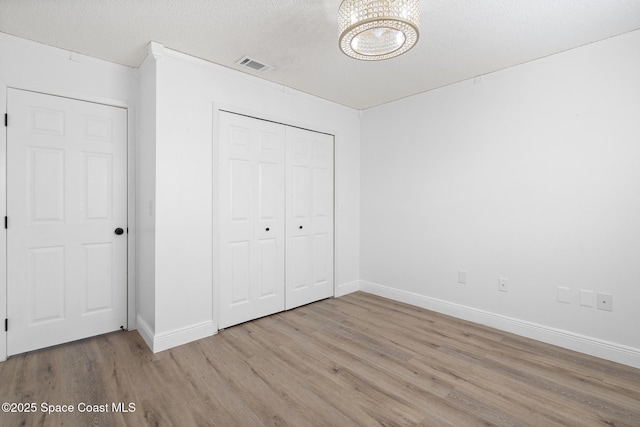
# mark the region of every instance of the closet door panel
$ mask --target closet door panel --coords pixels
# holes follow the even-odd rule
[[[292,192],[291,196],[291,200],[293,211],[293,219],[300,223],[309,221],[310,201],[309,195],[310,187],[309,167],[299,166],[295,166],[291,168],[292,180],[290,187]]]
[[[331,239],[328,234],[315,234],[313,237],[314,258],[313,259],[313,279],[314,286],[322,286],[332,281],[332,270],[327,267],[331,259],[330,254],[332,253],[332,249],[329,244]]]
[[[313,190],[313,196],[314,216],[318,219],[323,219],[328,220],[329,216],[333,214],[331,210],[332,206],[332,178],[329,174],[329,171],[325,169],[314,169],[313,182],[312,186]]]
[[[280,198],[277,193],[282,190],[277,188],[276,184],[278,172],[278,164],[262,162],[258,166],[259,197],[258,204],[258,216],[261,221],[271,221],[277,219],[278,208],[277,203]]]
[[[258,305],[265,308],[258,310],[256,318],[284,310],[285,300],[285,266],[285,164],[285,127],[279,124],[253,119],[255,128],[257,167],[256,171],[257,175],[255,185],[256,217],[254,234],[257,241],[255,278],[256,286],[255,299]]]
[[[310,257],[311,247],[309,238],[305,235],[293,237],[287,248],[288,262],[291,263],[291,271],[287,280],[287,289],[296,292],[309,289]]]
[[[219,151],[219,225],[220,247],[219,326],[223,328],[284,310],[284,220],[284,157],[285,131],[283,126],[221,111],[220,116]]]
[[[277,239],[260,239],[259,244],[258,258],[259,272],[257,279],[259,292],[258,298],[263,299],[275,297],[279,292],[282,296],[282,282],[283,278],[280,273],[281,268],[278,264],[279,260]]]
[[[229,162],[229,187],[230,207],[229,218],[232,223],[237,224],[245,224],[249,221],[250,213],[249,214],[251,192],[250,187],[250,164],[248,160],[232,159]]]
[[[325,134],[290,127],[286,129],[287,142],[286,175],[287,188],[286,243],[286,308],[288,309],[329,297],[334,295],[333,266],[333,137]]]
[[[249,303],[250,297],[250,241],[236,241],[229,243],[229,249],[231,260],[230,270],[231,298],[231,306],[236,306],[240,304],[245,304]]]

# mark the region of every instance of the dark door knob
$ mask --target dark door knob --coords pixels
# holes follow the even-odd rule
[[[115,230],[115,234],[118,235],[122,235],[124,232],[125,231],[121,228],[116,228]]]
[[[266,229],[267,233],[270,229],[268,226]]]
[[[299,229],[303,229],[303,228],[302,224],[300,227],[299,225]]]

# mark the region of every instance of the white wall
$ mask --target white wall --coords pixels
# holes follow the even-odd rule
[[[155,208],[156,168],[156,151],[155,147],[157,122],[156,121],[156,62],[150,55],[136,73],[139,79],[138,94],[138,100],[137,159],[137,198],[138,250],[137,257],[138,273],[137,277],[138,289],[137,325],[140,333],[148,344],[152,346],[155,327]]]
[[[214,262],[217,244],[214,238],[214,217],[216,210],[214,195],[215,162],[214,151],[215,146],[217,109],[222,107],[264,118],[331,133],[336,136],[336,282],[340,292],[356,289],[359,277],[359,159],[360,119],[357,111],[250,76],[166,49],[152,42],[156,71],[155,202],[155,324],[152,348],[157,351],[214,333],[217,329],[215,274]],[[141,199],[141,206],[148,202]]]
[[[129,176],[134,176],[135,144],[135,114],[136,84],[133,69],[92,58],[0,33],[0,113],[5,116],[7,88],[18,88],[119,106],[128,107],[129,131]],[[129,187],[129,276],[130,294],[129,327],[135,328],[135,238],[132,237],[135,232],[135,180],[130,178]],[[6,318],[6,232],[1,232],[0,237],[0,320]],[[1,131],[0,139],[0,212],[6,212],[6,170],[6,132]],[[6,357],[6,335],[3,326],[0,330],[0,361]]]
[[[362,126],[361,271],[363,289],[640,367],[640,309],[640,122],[640,30],[628,34],[484,76],[482,83],[467,81],[364,111]],[[614,295],[612,313],[579,305],[580,289]],[[556,300],[558,286],[569,287],[570,303],[561,303]],[[498,292],[498,277],[508,277],[509,292]],[[468,284],[457,284],[457,270],[467,271]]]

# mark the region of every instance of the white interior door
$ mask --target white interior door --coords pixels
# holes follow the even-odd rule
[[[286,159],[286,284],[286,310],[334,295],[333,229],[334,196],[333,151],[333,136],[287,126],[286,133],[287,154]]]
[[[220,112],[219,162],[220,244],[220,258],[219,327],[223,328],[284,310],[284,253],[285,249],[284,210],[284,162],[285,126],[229,113]]]
[[[7,276],[8,327],[7,348],[10,355],[67,342],[116,330],[127,325],[127,170],[127,114],[125,109],[9,88],[7,106],[9,117],[7,132]],[[115,234],[118,227],[124,233]]]

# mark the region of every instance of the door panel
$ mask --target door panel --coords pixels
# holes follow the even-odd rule
[[[276,201],[278,198],[278,190],[276,184],[278,178],[279,170],[279,164],[261,162],[258,166],[259,197],[258,204],[259,211],[258,215],[261,220],[275,220],[277,210]]]
[[[7,131],[7,213],[9,221],[7,236],[7,292],[9,328],[7,337],[8,355],[16,354],[116,330],[126,325],[127,258],[127,237],[114,235],[114,230],[119,227],[126,229],[127,213],[127,115],[125,109],[9,88],[7,95],[9,124]]]
[[[65,247],[29,248],[29,270],[28,274],[29,292],[28,299],[33,302],[33,310],[30,314],[29,319],[30,323],[35,324],[39,322],[65,319],[64,305],[65,299]]]
[[[332,206],[331,188],[332,180],[329,175],[329,171],[325,169],[313,169],[313,182],[312,186],[313,190],[313,198],[314,216],[316,219],[327,218],[331,212]]]
[[[287,290],[291,290],[298,291],[302,289],[308,289],[309,283],[309,262],[310,248],[308,236],[302,235],[304,236],[297,236],[292,239],[292,244],[288,251],[292,251],[288,258],[292,265],[292,274],[288,277],[287,286]]]
[[[259,299],[274,297],[279,293],[283,295],[281,288],[282,284],[278,282],[281,278],[279,271],[281,267],[277,265],[278,259],[278,243],[276,239],[262,239],[258,241],[259,251],[259,258],[258,263],[260,270],[257,278],[259,282]]]
[[[231,202],[231,209],[230,220],[235,223],[241,222],[246,223],[249,219],[249,211],[251,191],[250,190],[250,163],[246,160],[231,159],[229,162],[229,187]]]
[[[333,136],[291,127],[287,127],[287,157],[286,161],[287,179],[286,207],[287,211],[286,292],[286,308],[289,309],[334,295],[333,267]]]
[[[232,293],[231,305],[236,306],[240,304],[245,304],[250,302],[250,270],[251,266],[250,257],[250,241],[241,241],[239,242],[231,242],[229,245],[231,249],[231,268],[230,285]]]
[[[84,314],[94,311],[103,310],[107,310],[112,308],[113,276],[112,278],[113,262],[112,257],[113,249],[111,243],[99,243],[95,244],[87,244],[83,245],[85,255],[84,259],[85,291],[85,297]]]
[[[47,108],[31,105],[29,109],[30,119],[28,133],[61,136],[65,134],[64,130],[65,120],[65,112],[58,110],[55,108]]]
[[[314,240],[313,244],[314,252],[314,264],[313,268],[314,278],[313,282],[315,286],[321,286],[331,281],[330,272],[327,264],[328,260],[327,253],[331,253],[331,249],[329,246],[330,237],[326,234],[316,234],[313,236]]]
[[[34,223],[39,221],[50,222],[62,222],[64,213],[64,152],[60,150],[42,149],[38,149],[28,148],[29,155],[29,163],[27,167],[28,192],[26,201],[28,205],[29,216]]]
[[[305,166],[293,166],[291,169],[293,177],[291,188],[292,194],[293,216],[296,220],[307,221],[309,220],[309,214],[310,210],[309,207],[311,200],[309,196],[310,185],[309,174],[309,168]]]
[[[220,112],[219,156],[220,246],[220,258],[219,327],[223,328],[284,310],[284,126],[228,113]]]
[[[85,214],[85,220],[110,220],[112,209],[112,178],[111,174],[113,169],[111,155],[84,153],[84,165],[85,179],[83,179],[85,196],[87,203]]]

